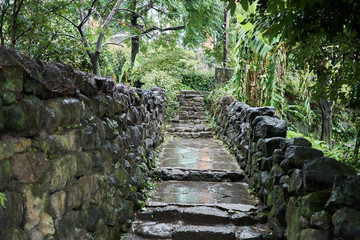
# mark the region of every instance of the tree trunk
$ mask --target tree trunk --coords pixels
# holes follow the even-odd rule
[[[324,141],[332,148],[332,104],[333,106],[332,101],[328,101],[328,100],[323,99],[321,100],[320,101],[320,107],[322,114],[322,123],[321,140]]]
[[[321,81],[322,87],[321,100],[320,98],[319,104],[322,114],[322,124],[321,135],[320,140],[325,141],[329,146],[331,150],[332,146],[332,112],[333,102],[328,100],[326,89],[328,82],[328,76],[325,72],[325,66],[323,62],[322,63],[321,62],[317,71],[318,81]]]
[[[360,145],[360,128],[358,128],[356,139],[355,147],[354,152],[354,157],[357,159],[359,155]]]
[[[130,68],[132,69],[135,63],[136,56],[139,52],[140,42],[140,37],[136,36],[138,37],[133,37],[131,40],[131,63]]]
[[[224,17],[224,35],[223,58],[223,67],[226,67],[227,63],[228,56],[229,38],[229,34],[227,30],[228,30],[229,26],[229,12],[227,8],[227,4],[225,2]]]
[[[95,52],[97,53],[88,53],[89,56],[91,61],[93,73],[96,75],[97,75],[101,76],[100,67],[100,62],[99,64],[100,56],[100,52]]]

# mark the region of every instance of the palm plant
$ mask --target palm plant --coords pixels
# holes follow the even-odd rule
[[[233,94],[240,100],[252,105],[260,106],[267,105],[273,106],[277,109],[278,113],[282,114],[284,106],[283,82],[285,78],[286,68],[286,50],[278,38],[271,41],[263,36],[259,31],[255,31],[256,26],[246,20],[248,16],[256,14],[256,3],[253,3],[246,12],[241,9],[237,16],[238,22],[237,26],[238,32],[238,40],[234,50],[236,61],[235,73],[232,79],[233,89]]]

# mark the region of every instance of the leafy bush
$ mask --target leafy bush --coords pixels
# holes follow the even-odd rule
[[[205,91],[209,90],[214,82],[214,74],[209,72],[191,70],[181,74],[182,80],[182,84],[194,90],[205,90]]]
[[[179,91],[183,90],[200,89],[208,85],[205,81],[211,77],[201,73],[196,73],[194,69],[198,62],[195,58],[194,53],[185,50],[181,48],[173,48],[173,49],[161,47],[155,50],[153,48],[148,51],[146,55],[138,54],[131,76],[131,82],[140,82],[143,88],[150,89],[155,86],[163,88],[166,94],[168,100],[167,105],[167,116],[169,120],[176,116],[176,110],[178,106],[177,97]],[[184,75],[186,79],[189,85],[183,83]]]

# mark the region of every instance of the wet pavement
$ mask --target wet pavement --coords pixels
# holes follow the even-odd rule
[[[239,166],[233,156],[231,156],[228,152],[223,146],[220,141],[212,139],[176,139],[168,141],[164,144],[162,153],[160,154],[159,165],[161,167],[184,168],[188,169],[217,170],[235,170],[240,171]]]
[[[248,187],[246,183],[239,182],[235,183],[196,182],[172,181],[165,181],[157,184],[156,188],[150,195],[148,201],[154,204],[154,202],[178,203],[205,204],[217,204],[221,203],[234,204],[240,204],[254,206],[258,203],[255,199],[248,194]]]

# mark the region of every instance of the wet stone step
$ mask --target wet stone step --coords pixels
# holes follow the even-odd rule
[[[209,126],[204,124],[179,124],[174,123],[171,127],[167,129],[169,133],[170,132],[191,132],[208,131],[206,132],[212,131],[212,127]]]
[[[211,127],[197,128],[180,127],[179,127],[171,127],[173,128],[168,128],[168,132],[170,133],[177,132],[186,132],[190,133],[199,132],[211,132],[212,130],[212,128]]]
[[[144,211],[137,214],[135,220],[139,222],[150,221],[174,223],[178,223],[180,221],[185,224],[204,225],[209,225],[226,224],[231,223],[236,226],[246,226],[255,224],[259,222],[256,218],[255,212],[242,212],[233,210],[228,204],[228,208],[217,205],[206,204],[204,205],[190,204],[186,206],[181,204],[177,205],[165,205],[164,206],[152,207],[149,208]]]
[[[159,167],[188,169],[209,170],[234,171],[240,172],[240,168],[234,157],[230,155],[222,145],[220,141],[213,139],[172,139],[174,140],[169,140],[163,145],[163,149],[159,157]]]
[[[187,132],[175,132],[171,135],[178,137],[185,138],[206,138],[204,139],[208,138],[212,138],[213,137],[212,132],[199,132],[195,133]]]
[[[170,123],[174,123],[187,124],[208,124],[209,122],[209,120],[207,119],[199,120],[201,119],[190,120],[174,119],[170,121]]]
[[[169,223],[147,222],[143,222],[145,223],[140,223],[134,227],[133,234],[129,234],[125,239],[129,240],[144,239],[154,239],[193,240],[261,240],[263,235],[267,234],[263,225],[255,225],[252,227],[248,226],[242,227],[237,227],[230,224],[223,225],[219,224],[215,226],[197,225],[188,225],[181,222],[177,223]]]
[[[173,204],[239,204],[243,207],[240,211],[248,211],[251,209],[256,209],[256,205],[260,202],[248,194],[248,184],[241,182],[201,182],[179,181],[164,181],[157,184],[154,190],[150,192],[148,200],[146,204],[150,207],[159,206]],[[238,210],[237,206],[234,207]]]
[[[201,170],[195,169],[173,168],[169,168],[161,167],[163,168],[158,168],[154,170],[153,175],[155,177],[161,178],[163,180],[168,181],[166,180],[189,181],[199,181],[220,182],[235,182],[244,180],[245,176],[244,172],[242,170],[238,171],[228,170]]]
[[[186,239],[197,240],[235,240],[235,233],[234,228],[230,227],[224,227],[200,226],[181,226],[183,227],[176,228],[172,236],[174,240],[182,240]]]

